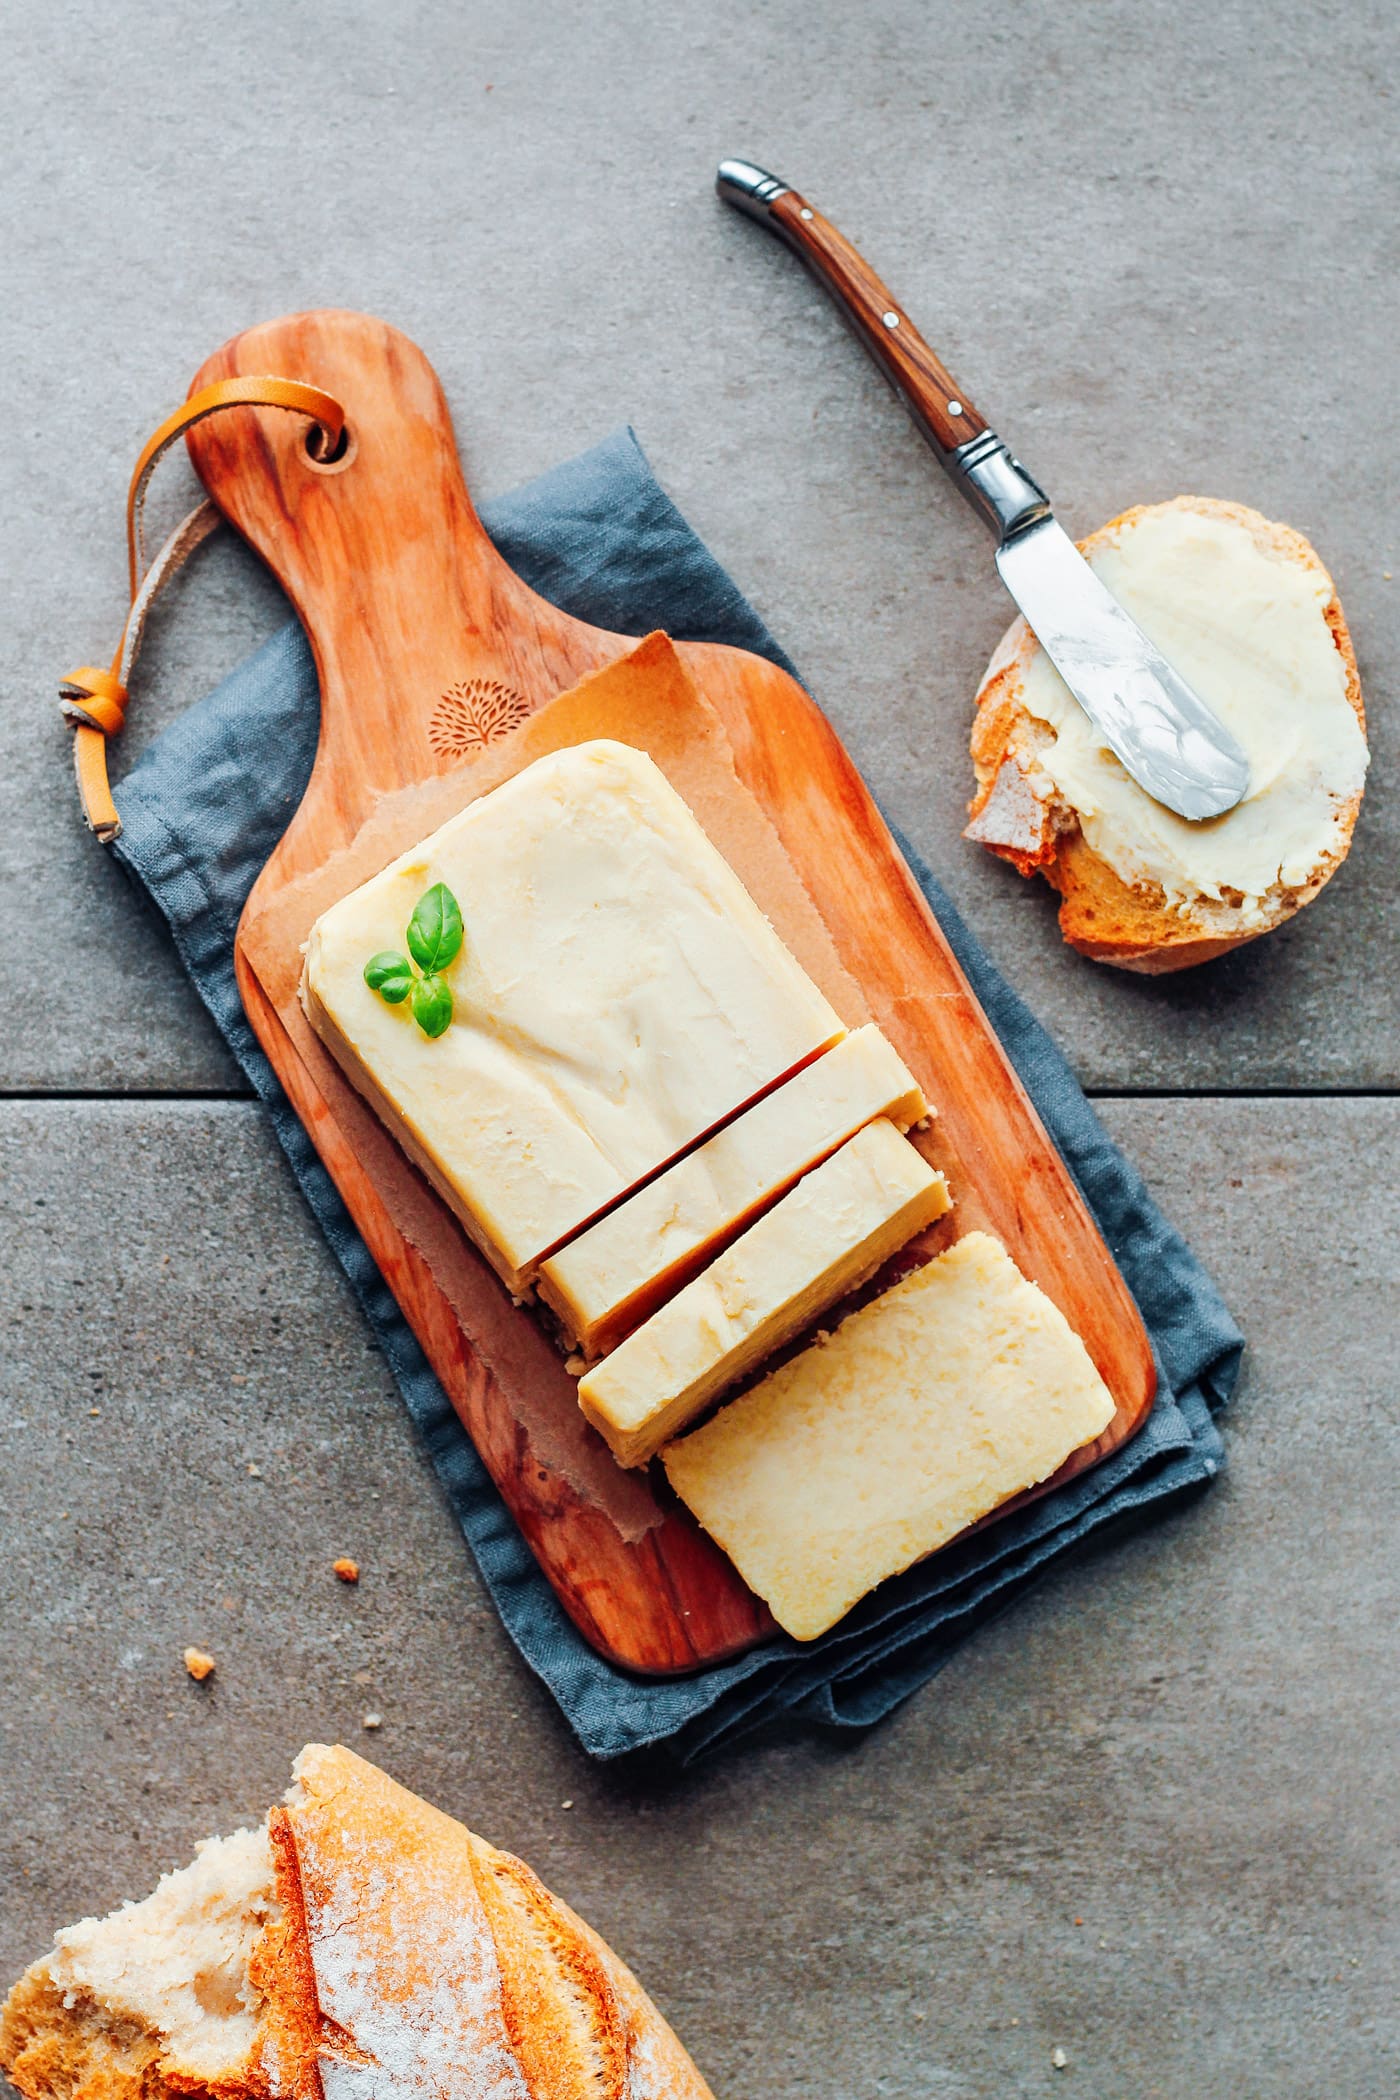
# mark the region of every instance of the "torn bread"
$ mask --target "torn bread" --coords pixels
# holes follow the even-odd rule
[[[0,2065],[29,2100],[494,2100],[707,2100],[708,2087],[624,1964],[528,1870],[346,1750],[312,1745],[297,1760],[293,1788],[262,1828],[204,1842],[192,1865],[164,1877],[150,1898],[58,1933],[54,1948],[19,1980],[0,2013]]]
[[[1239,504],[1186,496],[1124,513],[1080,544],[1092,566],[1244,745],[1251,762],[1251,790],[1239,807],[1204,825],[1190,825],[1151,800],[1100,743],[1022,619],[1002,639],[979,689],[971,745],[978,786],[965,833],[1028,875],[1042,873],[1061,894],[1060,925],[1067,942],[1089,957],[1143,973],[1166,972],[1204,962],[1279,925],[1315,897],[1346,856],[1360,805],[1367,762],[1363,702],[1351,640],[1330,576],[1305,538]]]

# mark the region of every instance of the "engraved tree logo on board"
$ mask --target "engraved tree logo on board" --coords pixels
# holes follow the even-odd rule
[[[439,756],[451,759],[465,758],[500,740],[525,720],[529,710],[523,695],[500,680],[472,679],[453,685],[440,699],[427,725],[430,744]]]

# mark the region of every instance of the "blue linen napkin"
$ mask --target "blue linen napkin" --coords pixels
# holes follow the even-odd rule
[[[1057,1048],[989,962],[910,842],[902,845],[969,979],[1086,1197],[1144,1315],[1159,1363],[1159,1392],[1145,1428],[1112,1458],[1048,1497],[881,1587],[825,1638],[805,1646],[779,1635],[744,1656],[683,1680],[645,1680],[611,1666],[587,1646],[564,1615],[443,1393],[248,1026],[234,981],[233,938],[245,897],[302,796],[317,744],[320,698],[309,646],[294,621],[154,742],[120,785],[117,857],[166,918],[185,968],[263,1103],[300,1184],[385,1353],[504,1623],[524,1659],[549,1687],[583,1747],[599,1759],[659,1745],[684,1762],[780,1721],[850,1730],[871,1726],[937,1672],[971,1630],[1089,1537],[1205,1486],[1225,1461],[1213,1414],[1230,1396],[1244,1344],[1212,1281],[1106,1136]],[[631,431],[624,431],[485,510],[484,521],[502,555],[536,590],[587,622],[638,636],[660,626],[679,638],[735,643],[791,668],[755,613],[659,487]]]

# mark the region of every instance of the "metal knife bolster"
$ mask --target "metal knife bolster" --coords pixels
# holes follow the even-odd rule
[[[716,190],[721,198],[743,214],[761,222],[768,222],[770,205],[779,197],[787,193],[789,186],[775,176],[752,163],[739,159],[727,159],[720,164],[716,179]]]
[[[1051,514],[1049,498],[990,428],[952,452],[939,455],[949,475],[1002,543]]]

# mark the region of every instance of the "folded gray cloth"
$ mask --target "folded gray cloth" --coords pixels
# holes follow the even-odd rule
[[[319,694],[311,655],[300,627],[291,623],[145,752],[116,792],[123,828],[115,854],[166,918],[185,967],[269,1114],[315,1216],[349,1277],[442,1479],[487,1586],[521,1655],[550,1688],[582,1745],[600,1759],[659,1744],[683,1761],[784,1719],[845,1730],[871,1726],[935,1673],[971,1630],[1089,1536],[1201,1488],[1224,1464],[1213,1414],[1233,1389],[1243,1342],[1213,1283],[1100,1128],[1066,1062],[986,958],[909,842],[902,842],[928,898],[1033,1100],[1089,1201],[1152,1333],[1160,1375],[1155,1407],[1140,1434],[1106,1462],[1048,1497],[881,1587],[828,1636],[808,1646],[777,1636],[750,1653],[685,1680],[645,1680],[611,1667],[586,1645],[561,1610],[424,1358],[248,1026],[236,988],[231,949],[244,899],[302,796],[318,738]],[[623,432],[484,511],[486,525],[503,556],[538,591],[577,616],[611,630],[728,642],[786,663],[764,626],[658,486],[631,432]]]

